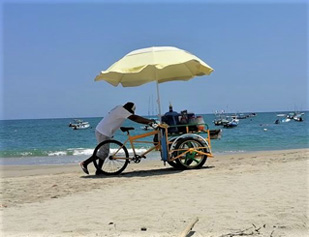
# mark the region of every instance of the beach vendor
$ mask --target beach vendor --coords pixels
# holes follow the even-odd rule
[[[98,124],[95,131],[95,134],[98,144],[106,140],[112,139],[116,131],[120,128],[123,123],[127,118],[137,123],[152,125],[156,122],[155,121],[140,116],[135,114],[135,110],[136,108],[135,104],[131,102],[128,102],[124,105],[119,105],[112,109]],[[104,161],[104,159],[108,156],[109,152],[109,144],[105,144],[107,145],[100,149],[99,156],[99,163],[98,167],[101,169],[96,170],[96,175],[102,174],[102,168]],[[92,156],[84,161],[80,163],[80,166],[85,173],[90,174],[87,168],[88,164],[96,160],[97,158],[96,156]]]

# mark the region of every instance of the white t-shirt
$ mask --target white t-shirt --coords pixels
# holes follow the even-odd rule
[[[108,113],[99,123],[96,128],[97,131],[102,134],[108,137],[112,137],[116,131],[118,129],[119,129],[127,117],[128,118],[131,114],[132,116],[132,113],[125,109],[123,106],[119,105],[120,106],[117,106]]]

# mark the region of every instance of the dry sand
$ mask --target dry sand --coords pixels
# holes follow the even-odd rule
[[[181,171],[163,165],[161,161],[143,162],[139,164],[130,164],[122,175],[112,177],[84,175],[77,164],[61,166],[1,166],[1,200],[0,204],[1,220],[1,236],[106,236],[180,236],[193,220],[199,219],[187,236],[226,236],[309,236],[308,227],[308,169],[309,149],[302,149],[241,154],[221,155],[209,158],[202,169]]]

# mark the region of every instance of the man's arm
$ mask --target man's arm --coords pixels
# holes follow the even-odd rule
[[[127,118],[130,119],[132,121],[143,124],[148,124],[153,122],[154,121],[149,119],[136,115],[131,115]]]

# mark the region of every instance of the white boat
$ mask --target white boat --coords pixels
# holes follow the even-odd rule
[[[139,127],[143,130],[147,130],[145,131],[149,130],[153,130],[153,127],[149,125],[146,125]]]
[[[224,124],[224,127],[229,128],[236,127],[238,125],[239,121],[238,119],[232,118],[228,123]]]
[[[287,118],[282,119],[281,121],[282,123],[286,123],[291,121],[291,119],[287,117]]]
[[[216,111],[215,114],[215,118],[213,122],[215,126],[219,126],[221,125],[223,126],[229,122],[226,115],[225,116],[225,111],[223,110],[220,112]]]
[[[277,117],[283,117],[283,118],[279,120],[278,118],[275,122],[275,124],[279,124],[280,122],[282,123],[286,123],[291,121],[291,118],[294,118],[289,116],[291,116],[291,114],[277,114]]]
[[[304,113],[296,113],[293,117],[294,121],[301,122],[303,121],[302,115],[303,117]]]
[[[89,122],[84,122],[83,120],[75,119],[74,118],[74,123],[70,123],[69,126],[70,128],[71,126],[73,130],[77,130],[86,129],[90,127],[90,126]]]

